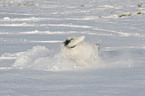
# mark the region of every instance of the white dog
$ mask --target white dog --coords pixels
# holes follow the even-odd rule
[[[99,47],[95,45],[92,45],[88,43],[84,42],[85,36],[82,36],[78,37],[69,37],[62,43],[64,43],[62,47],[62,52],[65,54],[66,58],[67,58],[76,63],[77,65],[82,66],[88,66],[93,61],[98,58],[98,51]]]

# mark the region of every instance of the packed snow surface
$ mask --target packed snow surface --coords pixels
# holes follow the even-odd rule
[[[1,0],[0,3],[0,96],[145,96],[145,26],[145,0]],[[67,50],[62,46],[65,39],[73,36],[84,36],[86,37],[82,45],[74,50]]]

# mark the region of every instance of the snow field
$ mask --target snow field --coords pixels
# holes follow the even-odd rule
[[[145,26],[145,0],[112,0],[111,1],[105,0],[72,0],[74,1],[66,0],[45,0],[41,1],[37,0],[5,0],[4,2],[0,0],[0,95],[3,96],[145,96],[145,75],[144,77],[145,70]],[[67,37],[74,36],[82,36],[82,35],[86,36],[85,42],[91,46],[93,46],[98,43],[101,45],[100,51],[98,55],[97,60],[92,62],[88,61],[89,67],[79,66],[77,62],[83,62],[81,61],[68,59],[61,50],[62,43]],[[85,54],[83,50],[82,51],[83,55]]]

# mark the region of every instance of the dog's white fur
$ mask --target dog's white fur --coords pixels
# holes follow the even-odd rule
[[[94,45],[87,43],[82,40],[82,41],[77,44],[76,45],[74,48],[71,48],[63,45],[62,48],[62,50],[61,51],[65,54],[66,58],[70,59],[72,61],[81,66],[89,66],[87,65],[93,62],[91,61],[94,61],[98,56],[98,47]],[[74,37],[76,38],[72,37],[74,40],[80,40],[78,39],[82,37],[82,36],[80,37]],[[73,43],[73,39],[70,43],[70,46],[72,41]]]

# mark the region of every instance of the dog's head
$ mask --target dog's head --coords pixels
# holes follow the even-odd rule
[[[77,45],[71,46],[68,45],[77,37],[70,37],[66,39],[63,43],[65,47],[69,48],[73,48]]]
[[[69,48],[73,48],[77,46],[78,45],[79,45],[84,41],[85,37],[86,36],[82,36],[78,37],[69,37],[63,42],[65,47]]]

